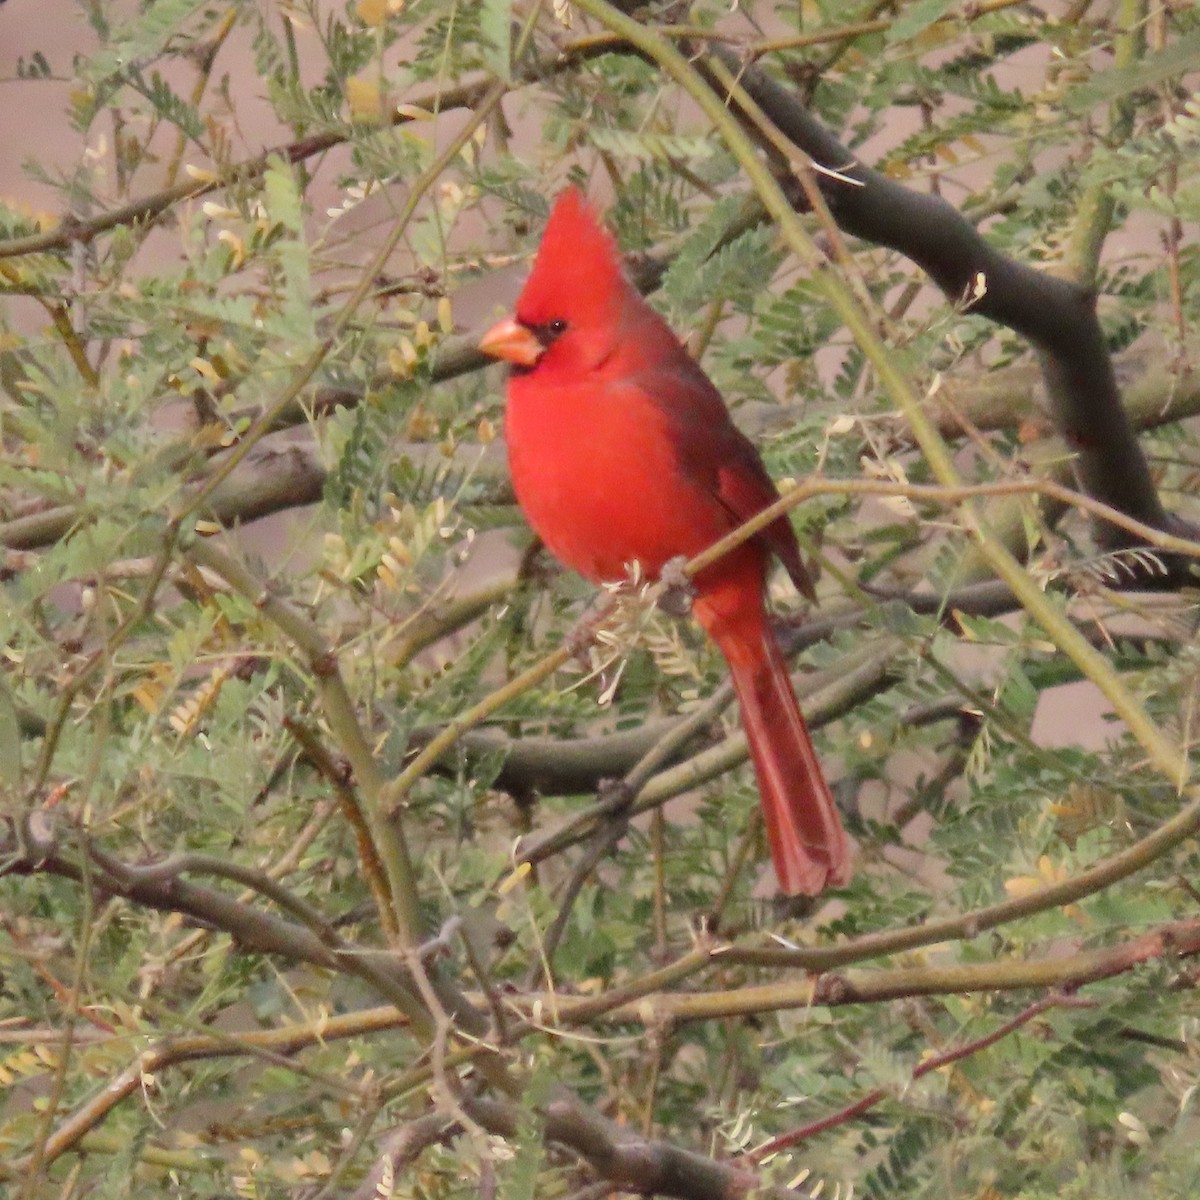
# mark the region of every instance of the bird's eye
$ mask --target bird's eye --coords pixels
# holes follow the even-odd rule
[[[537,324],[529,323],[526,327],[532,335],[536,337],[544,350],[550,349],[566,331],[566,321],[561,317],[557,317],[552,320],[542,320]]]
[[[557,318],[548,321],[527,326],[544,349],[548,349],[568,328],[568,323],[565,319]]]

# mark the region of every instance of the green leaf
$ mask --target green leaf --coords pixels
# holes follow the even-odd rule
[[[719,149],[719,140],[711,137],[660,133],[651,130],[635,131],[611,128],[597,127],[590,131],[591,143],[615,156],[642,162],[696,162],[712,157]]]
[[[292,167],[282,160],[273,157],[264,176],[265,204],[270,220],[284,227],[286,234],[274,248],[282,275],[282,306],[279,325],[275,332],[287,339],[291,353],[295,356],[316,339],[308,249],[304,241],[305,232],[303,206]]]
[[[888,43],[902,42],[911,39],[938,20],[953,6],[956,0],[918,0],[915,4],[906,7],[903,13],[888,29],[885,36]]]
[[[1195,31],[1163,49],[1147,55],[1135,65],[1098,74],[1086,83],[1069,91],[1064,99],[1064,105],[1070,112],[1081,112],[1103,102],[1115,99],[1141,89],[1154,86],[1189,71],[1194,71],[1200,59],[1200,31]]]
[[[499,1193],[510,1200],[536,1200],[539,1175],[545,1155],[545,1146],[541,1120],[537,1110],[549,1099],[556,1081],[553,1071],[547,1062],[541,1062],[531,1075],[528,1085],[522,1097],[522,1110],[515,1139],[516,1156],[506,1165]]]
[[[480,29],[484,44],[483,51],[486,64],[498,78],[506,82],[511,82],[511,52],[512,0],[482,0],[479,13]]]
[[[135,69],[161,54],[166,43],[202,5],[199,0],[155,0],[154,4],[143,5],[137,17],[112,28],[107,46],[104,50],[78,62],[75,69],[78,78],[85,81],[100,81]]]
[[[0,679],[0,784],[15,791],[19,788],[21,779],[21,742],[19,717],[16,706],[8,686]]]

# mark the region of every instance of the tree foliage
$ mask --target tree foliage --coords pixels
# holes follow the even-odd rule
[[[739,1196],[759,1187],[830,1197],[1187,1197],[1197,1194],[1199,795],[1190,775],[1200,669],[1193,609],[1197,381],[1200,18],[1190,5],[1120,0],[671,5],[362,0],[349,4],[86,3],[88,49],[70,62],[41,47],[7,67],[23,97],[66,79],[79,155],[67,172],[25,164],[59,198],[53,215],[0,196],[1,674],[0,684],[0,1176],[17,1196],[121,1196],[134,1184],[183,1196]],[[603,205],[637,278],[696,352],[780,480],[820,586],[815,611],[779,589],[805,704],[861,854],[851,886],[806,908],[770,900],[753,784],[715,654],[640,583],[600,597],[539,554],[513,505],[502,458],[502,378],[473,347],[536,244],[551,195],[572,180]],[[1071,683],[1112,717],[1047,738],[1044,719]],[[264,98],[273,133],[247,134],[238,107]]]

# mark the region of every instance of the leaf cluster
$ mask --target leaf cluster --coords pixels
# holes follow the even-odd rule
[[[1067,453],[1028,403],[1038,360],[1025,340],[936,291],[912,261],[803,213],[823,258],[811,271],[780,236],[732,150],[659,68],[602,33],[593,5],[358,1],[345,6],[96,2],[62,126],[79,135],[71,168],[29,167],[64,224],[0,197],[0,944],[0,1179],[18,1195],[126,1196],[133,1182],[182,1196],[336,1196],[381,1189],[385,1159],[400,1196],[572,1196],[604,1179],[603,1155],[542,1134],[565,1090],[654,1155],[677,1146],[712,1168],[826,1197],[1184,1197],[1196,1194],[1200,1028],[1192,957],[1142,940],[1195,920],[1196,833],[1084,896],[941,942],[878,954],[868,940],[1041,892],[1137,846],[1194,800],[1106,710],[1083,720],[1098,684],[1012,595],[990,600],[961,498],[908,495],[934,476],[860,341],[828,302],[822,271],[845,281],[932,414],[967,482],[1004,489],[970,501],[1020,555],[1049,608],[1087,636],[1134,707],[1190,758],[1199,696],[1193,592],[1125,590],[1158,547],[1107,554],[1083,508],[1037,505],[1015,485],[1059,471]],[[601,201],[635,271],[754,435],[775,477],[843,480],[793,514],[822,597],[814,613],[775,588],[830,777],[860,852],[854,882],[807,909],[771,898],[753,784],[713,650],[657,608],[643,580],[617,601],[556,570],[523,526],[504,473],[501,375],[480,369],[471,341],[520,277],[554,190],[573,179]],[[1170,368],[1142,447],[1180,530],[1198,519],[1194,382],[1200,110],[1171,54],[1195,45],[1198,18],[1183,6],[1128,25],[1129,5],[1097,4],[1070,26],[1032,5],[805,5],[700,2],[689,15],[691,60],[704,57],[706,28],[782,80],[835,135],[891,178],[947,198],[1015,260],[1090,274],[1123,385]],[[811,979],[905,978],[887,998],[796,997],[810,976],[780,948],[847,955]],[[1027,964],[1129,953],[1116,967],[1031,991],[1019,978]],[[8,86],[31,94],[66,67],[50,44],[25,51]],[[268,154],[236,117],[247,90],[265,93],[274,127]],[[611,788],[656,747],[663,756],[627,813]],[[401,946],[404,880],[413,885],[425,947]],[[511,1122],[478,1105],[497,1095],[514,1105]],[[69,233],[127,205],[137,215]],[[482,1026],[463,1024],[453,986]]]

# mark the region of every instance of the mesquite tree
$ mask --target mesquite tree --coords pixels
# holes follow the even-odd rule
[[[66,168],[35,158],[0,193],[0,623],[0,1178],[15,1196],[125,1196],[132,1185],[190,1196],[741,1196],[1183,1197],[1196,1194],[1200,796],[1189,770],[1198,714],[1194,596],[1197,374],[1200,14],[1184,2],[1022,0],[609,5],[605,0],[81,3],[71,33],[16,47],[21,0],[0,9],[9,122],[34,113],[73,147]],[[807,906],[774,901],[746,756],[715,652],[638,576],[602,594],[556,569],[524,528],[505,475],[501,373],[476,351],[478,334],[515,293],[555,191],[570,181],[587,190],[620,238],[630,274],[679,330],[765,454],[817,580],[817,607],[777,589],[798,686],[859,855],[852,884]]]

